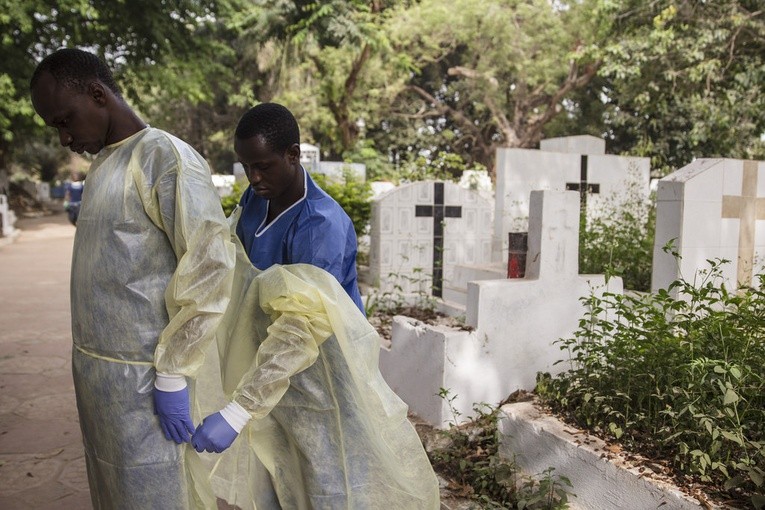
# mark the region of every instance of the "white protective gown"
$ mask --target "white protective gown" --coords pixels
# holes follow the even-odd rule
[[[197,455],[188,445],[180,446],[164,437],[153,411],[153,384],[156,371],[194,377],[203,362],[205,348],[210,343],[229,300],[236,251],[205,160],[188,145],[159,129],[147,128],[100,152],[87,177],[75,240],[71,279],[73,350],[73,373],[93,504],[96,509],[181,509],[210,506],[209,499],[203,502],[186,464]]]
[[[212,479],[219,496],[244,509],[329,509],[336,510],[409,509],[437,510],[440,506],[437,480],[415,429],[407,419],[407,405],[396,396],[383,379],[378,368],[380,338],[335,278],[324,270],[305,264],[274,266],[262,272],[253,267],[235,235],[237,258],[231,301],[218,333],[223,393],[249,411],[253,417],[229,450],[212,458],[218,461]],[[197,384],[200,402],[211,401],[214,383]],[[239,208],[231,218],[234,233]],[[204,414],[218,410],[210,403]],[[262,477],[263,465],[268,474]]]

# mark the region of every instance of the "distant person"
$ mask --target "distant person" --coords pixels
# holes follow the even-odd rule
[[[93,507],[97,509],[185,509],[197,506],[187,475],[189,450],[180,446],[193,432],[187,378],[193,378],[202,364],[206,346],[212,339],[230,298],[236,249],[205,160],[188,144],[163,131],[148,127],[124,101],[108,67],[93,54],[75,49],[62,49],[41,60],[31,80],[32,104],[40,117],[58,132],[61,144],[78,153],[98,154],[89,171],[77,223],[71,273],[72,367]]]
[[[236,127],[234,149],[251,184],[240,200],[241,214],[236,232],[255,268],[264,270],[275,264],[307,263],[326,270],[336,278],[362,313],[365,313],[358,286],[356,264],[357,240],[352,221],[337,202],[316,185],[300,163],[300,135],[297,121],[286,107],[273,103],[263,103],[252,108],[243,115]]]
[[[72,224],[76,226],[78,216],[81,204],[84,184],[84,177],[82,173],[76,171],[71,173],[71,180],[65,183],[64,207],[69,219]]]

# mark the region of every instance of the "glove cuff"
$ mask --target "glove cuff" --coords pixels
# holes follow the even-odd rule
[[[232,401],[224,408],[220,412],[221,415],[232,428],[239,434],[251,418],[250,413],[245,410],[241,405],[234,401]]]
[[[173,375],[157,372],[156,375],[154,385],[157,390],[168,392],[176,392],[184,389],[187,385],[185,376],[181,375]]]

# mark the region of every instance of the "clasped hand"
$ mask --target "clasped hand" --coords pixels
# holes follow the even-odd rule
[[[231,445],[238,435],[238,433],[219,412],[210,415],[195,429],[190,416],[188,388],[171,392],[162,391],[155,388],[154,393],[154,407],[162,429],[166,438],[179,444],[191,441],[193,447],[199,452],[221,453]]]

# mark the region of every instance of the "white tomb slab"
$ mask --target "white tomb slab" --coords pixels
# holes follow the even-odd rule
[[[220,197],[224,197],[230,195],[233,191],[233,187],[236,180],[236,175],[212,174],[211,177],[213,183]]]
[[[327,161],[320,161],[312,172],[308,173],[316,173],[323,174],[332,179],[337,180],[342,180],[344,177],[346,172],[349,172],[355,179],[362,181],[366,181],[366,165],[358,163]]]
[[[606,144],[604,139],[590,135],[576,135],[574,136],[558,137],[546,139],[540,141],[540,151],[584,154],[606,154]]]
[[[15,226],[16,216],[14,211],[10,208],[8,198],[5,194],[0,194],[0,236],[7,237],[13,235],[16,231]]]
[[[239,162],[235,162],[232,167],[232,173],[235,179],[235,182],[239,183],[245,186],[249,185],[247,177],[242,164]]]
[[[586,203],[587,217],[593,217],[607,201],[613,202],[624,199],[624,189],[631,184],[641,190],[646,198],[649,194],[650,158],[630,157],[603,154],[605,145],[597,144],[589,136],[544,140],[540,144],[545,150],[502,148],[497,150],[495,219],[494,234],[492,245],[492,261],[497,262],[507,261],[507,232],[526,232],[529,213],[529,195],[532,190],[571,190],[580,191],[582,201]]]
[[[566,356],[555,342],[573,335],[585,310],[580,298],[591,295],[601,295],[605,291],[621,293],[621,278],[612,278],[607,282],[603,275],[578,275],[579,194],[571,191],[536,191],[531,194],[531,203],[526,278],[477,281],[468,283],[467,324],[476,329],[466,331],[437,326],[430,326],[402,317],[394,318],[391,349],[381,351],[380,369],[387,382],[415,413],[435,426],[443,427],[455,420],[450,405],[459,413],[459,422],[474,415],[473,404],[485,402],[494,406],[517,389],[534,389],[538,371],[558,373],[567,368],[565,364],[554,364]],[[455,399],[449,403],[437,395],[442,387]]]
[[[50,185],[48,182],[36,182],[36,198],[39,202],[44,203],[51,201]]]
[[[459,264],[480,264],[488,262],[491,256],[491,232],[493,204],[490,199],[473,190],[464,189],[451,182],[433,181],[419,181],[398,187],[383,194],[373,200],[372,209],[369,277],[381,292],[399,292],[403,294],[427,293],[439,297],[453,277],[454,267]]]
[[[493,184],[487,170],[464,170],[458,184],[463,188],[477,190],[488,193],[493,193]]]
[[[652,290],[664,289],[681,276],[690,282],[700,280],[699,271],[710,269],[707,260],[724,259],[730,262],[722,266],[723,283],[730,289],[757,283],[754,276],[763,272],[765,261],[765,162],[728,159],[699,159],[658,181],[657,210],[652,279]],[[662,249],[672,240],[680,261]]]
[[[301,143],[300,146],[300,163],[310,174],[318,169],[320,161],[320,152],[319,147],[311,144]]]
[[[371,181],[370,185],[372,192],[372,198],[376,198],[383,194],[396,188],[397,187],[393,182],[387,181]]]

